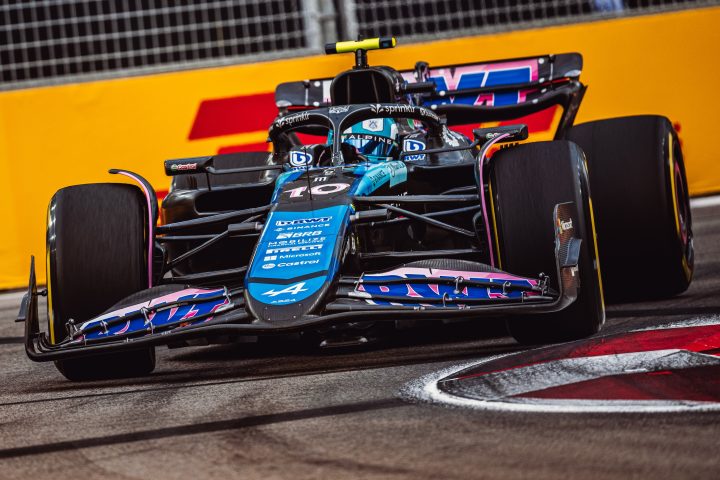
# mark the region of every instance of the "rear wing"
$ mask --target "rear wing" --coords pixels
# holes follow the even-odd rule
[[[580,53],[561,54],[444,66],[431,66],[424,62],[418,62],[413,70],[403,70],[399,72],[408,83],[433,82],[436,86],[436,92],[408,96],[408,102],[431,108],[444,117],[449,125],[511,120],[541,111],[555,105],[561,105],[564,111],[555,136],[560,136],[572,124],[585,88],[579,81],[583,63]],[[333,78],[324,78],[278,84],[275,94],[276,103],[281,113],[291,110],[310,109],[331,105],[330,88]]]

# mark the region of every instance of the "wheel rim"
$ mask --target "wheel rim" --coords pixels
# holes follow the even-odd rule
[[[682,154],[678,143],[670,131],[668,134],[668,155],[670,175],[671,193],[673,204],[673,211],[676,229],[676,233],[680,241],[682,252],[682,266],[685,276],[689,281],[692,276],[692,272],[691,268],[692,260],[692,251],[690,227],[690,214],[688,196],[686,183],[681,164]]]

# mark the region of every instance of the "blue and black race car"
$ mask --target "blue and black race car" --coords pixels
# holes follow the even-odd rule
[[[605,321],[604,301],[671,296],[686,290],[692,277],[693,257],[691,223],[682,154],[677,136],[667,118],[656,116],[629,117],[572,125],[586,87],[578,81],[583,62],[579,53],[440,67],[419,62],[411,72],[367,65],[367,50],[395,46],[394,38],[329,44],[328,53],[355,52],[356,66],[332,78],[282,84],[275,91],[280,114],[268,129],[273,152],[240,153],[165,161],[166,173],[172,177],[172,188],[162,204],[164,224],[158,225],[159,209],[152,186],[135,172],[110,170],[137,182],[78,185],[58,190],[49,205],[47,239],[47,289],[38,292],[33,265],[19,320],[25,321],[26,352],[33,361],[51,361],[70,380],[149,374],[155,367],[155,345],[181,346],[255,340],[262,336],[295,334],[324,346],[363,345],[389,328],[410,322],[506,317],[509,333],[521,343],[533,344],[573,339],[595,334]],[[528,127],[511,121],[557,105],[562,110],[554,141],[527,143]],[[48,329],[41,333],[37,303],[39,295],[47,295]],[[455,126],[491,122],[503,125],[472,130],[472,138],[457,132]]]

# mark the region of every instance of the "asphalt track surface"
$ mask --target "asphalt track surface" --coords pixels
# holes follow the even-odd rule
[[[292,343],[199,347],[176,350],[158,349],[158,367],[154,374],[143,379],[82,383],[66,382],[51,364],[34,364],[24,356],[21,324],[13,323],[21,296],[13,293],[0,295],[0,479],[181,478],[408,478],[457,479],[472,478],[547,479],[570,478],[719,478],[720,412],[650,413],[536,413],[481,411],[410,401],[398,395],[406,384],[438,370],[522,349],[504,334],[502,324],[454,325],[408,331],[370,349],[335,352],[318,351]],[[677,298],[659,302],[610,306],[604,333],[620,332],[720,314],[720,206],[706,205],[693,208],[696,255],[695,279],[689,291]]]

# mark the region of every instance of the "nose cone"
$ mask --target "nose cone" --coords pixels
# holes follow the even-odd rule
[[[303,204],[294,203],[291,208],[280,205],[269,214],[263,233],[255,251],[246,279],[246,298],[248,306],[253,315],[265,321],[276,322],[290,321],[317,311],[326,295],[338,271],[340,254],[344,241],[350,210],[349,205],[338,205],[325,208],[303,210]],[[307,207],[311,209],[312,203],[308,202]]]

